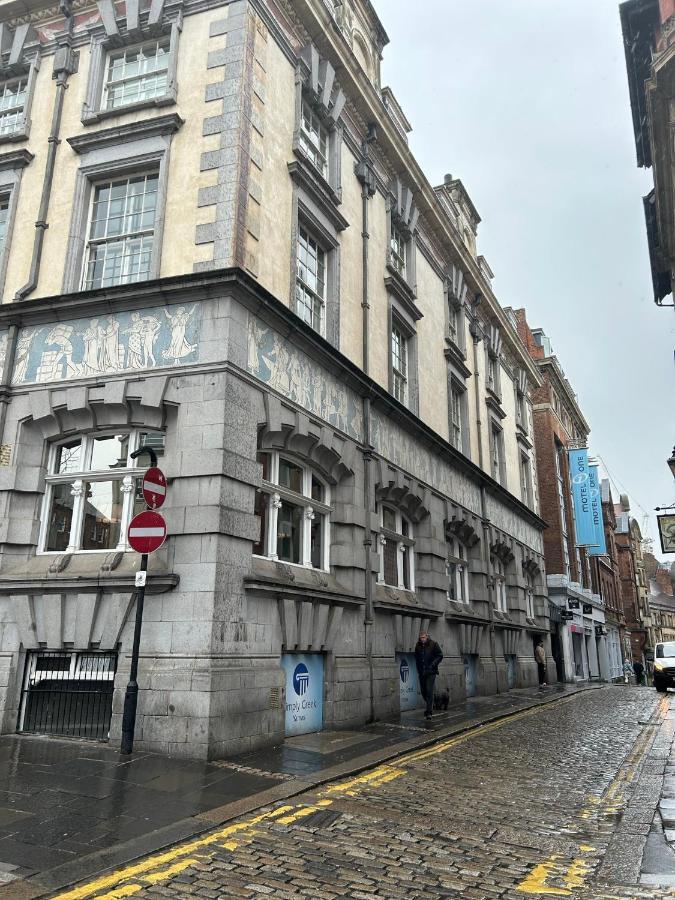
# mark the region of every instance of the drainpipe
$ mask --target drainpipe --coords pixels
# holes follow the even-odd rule
[[[47,141],[48,145],[42,192],[35,233],[29,280],[15,295],[14,300],[19,301],[24,299],[36,289],[39,275],[45,230],[50,226],[47,219],[54,174],[57,149],[60,143],[59,137],[62,112],[68,77],[78,70],[79,54],[71,49],[73,18],[69,3],[63,2],[60,8],[66,18],[66,30],[64,35],[59,38],[59,46],[55,54],[52,77],[56,80],[56,89],[50,133]]]
[[[373,598],[373,574],[371,570],[372,539],[371,522],[372,464],[373,459],[371,439],[371,416],[370,397],[364,395],[362,399],[363,419],[363,428],[364,502],[365,526],[363,543],[365,560],[364,585],[365,594],[364,627],[365,653],[368,659],[370,711],[369,721],[375,721],[373,642],[374,609]],[[356,167],[356,175],[362,186],[362,329],[363,336],[362,367],[365,376],[369,375],[369,232],[368,205],[376,190],[376,180],[369,154],[369,146],[376,138],[375,126],[371,124],[362,146],[362,156]]]

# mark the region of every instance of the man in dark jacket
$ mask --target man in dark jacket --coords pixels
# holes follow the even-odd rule
[[[415,656],[421,693],[426,703],[425,718],[430,719],[432,715],[435,679],[438,673],[438,667],[443,658],[443,654],[438,643],[431,639],[427,632],[420,632],[419,639],[415,648]]]

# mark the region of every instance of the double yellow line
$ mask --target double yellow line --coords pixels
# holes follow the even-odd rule
[[[407,767],[443,753],[460,744],[511,723],[535,715],[540,709],[540,705],[481,726],[426,748],[405,754],[396,759],[396,765],[383,764],[352,778],[325,787],[318,795],[319,799],[315,803],[284,805],[216,830],[203,837],[184,842],[164,851],[150,855],[142,860],[92,880],[58,895],[56,900],[116,900],[134,895],[145,888],[166,881],[197,863],[208,861],[217,849],[235,850],[244,843],[253,839],[259,827],[269,823],[287,826],[329,806],[339,798],[356,796],[365,790],[381,787],[407,774]],[[579,695],[562,698],[557,703],[568,702]]]

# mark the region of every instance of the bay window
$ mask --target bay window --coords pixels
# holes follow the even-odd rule
[[[414,591],[414,542],[411,522],[397,510],[388,506],[382,506],[380,510],[380,525],[379,546],[380,568],[378,580],[387,585]]]
[[[50,447],[39,547],[42,552],[108,551],[129,549],[126,538],[128,525],[133,516],[144,509],[141,478],[147,466],[147,460],[142,458],[140,466],[130,455],[142,445],[151,444],[160,455],[164,436],[158,432],[149,433],[135,430],[124,433],[81,436]]]
[[[253,546],[253,554],[275,560],[316,569],[328,570],[330,541],[329,520],[331,510],[329,487],[307,466],[276,451],[267,451],[258,453],[258,461],[262,466],[262,486],[257,490],[254,511],[260,519],[260,538]]]

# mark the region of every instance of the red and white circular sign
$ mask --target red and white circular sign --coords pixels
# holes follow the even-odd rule
[[[150,509],[156,509],[162,506],[166,497],[166,478],[163,472],[157,467],[151,467],[144,473],[142,485],[144,498],[147,505]]]
[[[128,531],[128,542],[134,551],[145,554],[155,552],[165,541],[167,534],[166,524],[164,519],[160,514],[153,511],[144,511],[135,516],[130,523]]]

